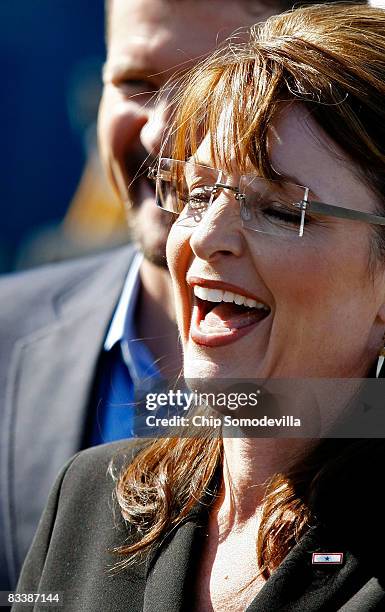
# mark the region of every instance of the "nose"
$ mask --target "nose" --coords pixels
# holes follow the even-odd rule
[[[152,95],[124,96],[118,88],[107,82],[104,89],[99,111],[98,128],[99,146],[102,158],[110,179],[118,195],[123,201],[130,202],[132,198],[128,187],[147,163],[151,163],[151,157],[156,155],[160,152],[162,138],[170,113],[167,101],[154,93]]]
[[[140,139],[143,146],[147,152],[153,156],[159,155],[163,144],[166,140],[167,129],[168,127],[171,114],[171,108],[166,99],[158,99],[148,113],[146,122],[143,126],[140,133]],[[163,156],[167,156],[167,152],[163,147],[162,154]]]
[[[209,208],[199,223],[194,230],[190,238],[190,246],[194,254],[201,259],[212,262],[220,257],[232,255],[238,257],[242,255],[245,243],[242,229],[238,202],[232,196],[228,196],[222,193]]]
[[[112,94],[108,92],[103,95],[99,111],[98,132],[100,151],[111,180],[122,200],[127,200],[127,186],[133,178],[144,155],[139,152],[141,130],[148,120],[148,113],[137,104],[126,100],[111,101]]]

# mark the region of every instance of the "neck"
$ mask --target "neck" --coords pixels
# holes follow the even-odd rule
[[[224,529],[242,528],[248,521],[258,519],[259,512],[268,484],[276,474],[287,474],[290,467],[296,462],[301,460],[317,444],[319,440],[333,431],[333,425],[340,426],[340,418],[344,411],[354,410],[354,402],[360,387],[361,379],[322,379],[315,385],[313,379],[294,380],[292,388],[286,380],[284,389],[291,392],[283,395],[284,403],[282,414],[295,414],[304,426],[305,438],[286,438],[282,437],[272,438],[223,438],[223,481],[221,494],[215,505],[217,523]]]
[[[224,438],[223,443],[224,452],[223,471],[223,482],[221,494],[217,502],[214,511],[219,528],[222,533],[232,530],[242,530],[252,521],[258,520],[260,508],[268,483],[274,475],[285,472],[287,468],[295,459],[309,448],[313,441],[308,439],[252,439]]]
[[[173,295],[170,276],[168,270],[155,265],[144,258],[140,269],[141,287],[137,310],[137,328],[139,337],[142,338],[154,357],[162,374],[167,378],[172,378],[179,374],[182,360],[175,319]]]

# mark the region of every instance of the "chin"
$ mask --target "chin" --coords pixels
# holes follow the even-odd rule
[[[152,241],[153,235],[146,236],[142,233],[136,232],[134,235],[134,239],[140,250],[146,259],[158,267],[167,269],[168,267],[166,257],[166,242],[167,236],[161,237],[157,236]]]
[[[184,367],[184,378],[187,380],[198,380],[202,382],[202,385],[206,381],[223,378],[223,374],[222,369],[218,365],[208,361],[196,361],[191,363],[188,359],[187,361],[186,359]]]
[[[202,383],[214,380],[221,380],[225,379],[230,380],[250,378],[256,378],[257,372],[245,372],[244,362],[238,365],[233,357],[232,351],[228,353],[228,357],[221,360],[215,361],[211,359],[207,356],[198,352],[192,347],[188,345],[185,349],[184,370],[184,375],[185,379],[200,379]]]

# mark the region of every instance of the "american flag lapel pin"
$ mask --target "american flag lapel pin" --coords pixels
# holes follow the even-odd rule
[[[312,554],[312,565],[324,565],[335,564],[342,565],[344,556],[342,552],[336,553],[322,553],[318,552]]]

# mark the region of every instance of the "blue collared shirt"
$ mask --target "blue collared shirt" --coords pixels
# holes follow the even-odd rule
[[[161,377],[152,355],[142,340],[137,337],[135,322],[135,316],[140,287],[140,267],[144,256],[138,252],[133,260],[124,285],[123,290],[106,337],[100,363],[95,395],[93,403],[94,410],[90,429],[91,435],[88,444],[94,445],[137,436],[137,414],[136,399],[138,391],[142,392]]]

